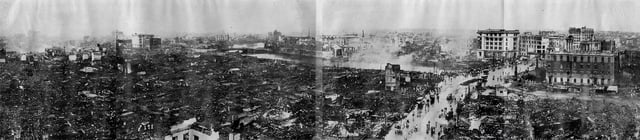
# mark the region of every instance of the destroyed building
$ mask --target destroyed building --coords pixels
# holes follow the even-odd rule
[[[393,90],[392,91],[397,89],[403,84],[407,82],[410,82],[411,78],[410,78],[409,74],[404,74],[400,68],[400,65],[396,64],[387,63],[387,65],[385,67],[385,89],[389,90]]]
[[[196,118],[191,118],[191,119],[183,121],[182,123],[171,126],[170,133],[170,135],[164,137],[165,140],[215,140],[219,138],[218,134],[214,132],[211,128],[208,128],[203,126],[197,122]]]

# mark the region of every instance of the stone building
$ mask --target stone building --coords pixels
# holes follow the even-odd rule
[[[401,75],[400,65],[387,63],[387,64],[385,67],[385,88],[389,90],[393,90],[397,89],[400,85],[400,81]]]
[[[546,79],[548,83],[557,84],[587,85],[596,85],[607,86],[616,84],[615,76],[617,63],[617,55],[612,53],[551,53],[546,55],[545,60],[547,67]]]
[[[518,51],[517,47],[519,31],[517,30],[493,29],[488,29],[486,30],[481,30],[477,31],[478,36],[480,43],[480,48],[476,55],[480,58],[506,58],[515,57]]]

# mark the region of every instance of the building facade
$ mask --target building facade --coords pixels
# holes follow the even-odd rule
[[[587,85],[591,85],[608,86],[616,84],[615,72],[617,64],[617,55],[610,53],[553,53],[546,55],[545,60],[547,67],[546,79],[548,83],[557,84]]]
[[[480,48],[476,55],[480,58],[505,58],[514,57],[517,55],[518,49],[516,48],[518,45],[518,36],[520,32],[517,30],[493,29],[489,29],[485,30],[481,30],[477,31],[478,36],[480,43]]]
[[[583,41],[590,41],[595,40],[594,29],[592,28],[583,27],[579,28],[575,27],[571,27],[568,32],[569,32],[569,35],[573,37],[574,41],[580,42]]]
[[[567,43],[566,36],[560,35],[553,35],[547,37],[549,42],[548,46],[546,50],[547,53],[556,52],[561,52],[565,47],[566,49]]]
[[[550,41],[548,37],[540,34],[534,34],[530,32],[526,32],[518,36],[519,46],[519,51],[520,51],[524,54],[545,54],[547,51],[548,46],[550,45]]]
[[[401,75],[400,65],[387,63],[387,64],[385,67],[385,88],[389,90],[393,90],[397,89],[400,85],[400,73]]]
[[[132,36],[131,45],[132,43],[131,47],[134,48],[138,48],[149,49],[158,48],[161,43],[161,39],[159,38],[154,38],[154,35],[150,34],[135,34]]]

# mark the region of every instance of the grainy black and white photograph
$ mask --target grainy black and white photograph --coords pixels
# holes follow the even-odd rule
[[[0,0],[0,140],[441,140],[537,140],[592,139],[623,140],[640,139],[640,24],[640,1],[634,0]]]

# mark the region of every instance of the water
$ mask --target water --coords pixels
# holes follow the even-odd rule
[[[248,43],[246,44],[235,44],[230,48],[237,49],[243,48],[250,49],[263,49],[264,47],[264,43]]]
[[[300,56],[284,54],[266,53],[260,54],[248,54],[245,56],[251,56],[264,59],[281,60],[293,62],[298,63],[303,63],[316,64],[316,60],[323,58],[319,58],[306,56]],[[352,68],[363,69],[371,69],[384,70],[385,66],[386,66],[386,62],[375,63],[359,62],[332,62],[328,60],[323,60],[322,63],[323,66],[332,66]],[[435,67],[424,66],[412,65],[401,65],[401,70],[407,71],[430,72],[438,73],[445,70]]]
[[[389,62],[377,62],[379,63],[371,62],[372,63],[366,62],[349,61],[345,62],[331,62],[327,60],[323,61],[324,66],[331,66],[344,67],[362,69],[369,69],[384,70],[387,63],[395,64],[399,64],[400,63],[393,63],[393,61]],[[400,64],[400,65],[401,70],[406,71],[430,72],[432,72],[436,73],[444,70],[436,67],[427,66],[423,66],[411,64]]]
[[[284,57],[286,56],[275,54],[250,54],[246,56],[251,56],[263,59],[281,60],[285,61],[289,61],[298,63],[302,61],[300,60],[293,59],[289,58]]]

